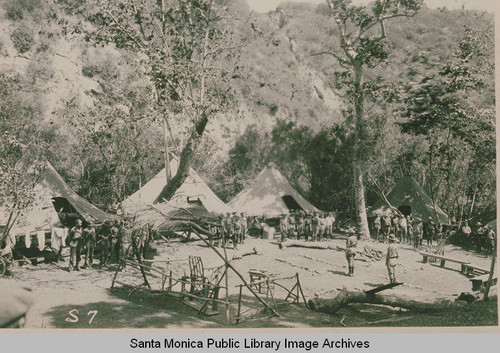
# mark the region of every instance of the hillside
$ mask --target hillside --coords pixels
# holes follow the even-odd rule
[[[78,189],[92,199],[91,189],[83,187],[87,165],[96,157],[85,156],[81,146],[86,144],[74,122],[83,117],[93,116],[93,124],[99,124],[99,112],[105,109],[111,114],[124,114],[132,119],[131,107],[140,106],[134,113],[137,128],[150,139],[142,137],[146,144],[142,149],[147,150],[149,161],[140,171],[142,180],[147,180],[162,167],[162,127],[148,109],[149,82],[146,73],[136,69],[136,64],[141,61],[132,52],[109,45],[102,47],[86,41],[84,34],[74,30],[90,26],[80,15],[78,1],[52,1],[26,0],[19,2],[8,0],[0,8],[0,71],[8,75],[19,75],[24,78],[26,93],[38,98],[42,107],[41,123],[56,126],[60,137],[71,147],[62,151],[56,149],[58,141],[53,141],[54,149],[50,151],[56,168]],[[248,22],[235,24],[234,37],[247,43],[240,56],[241,75],[232,82],[233,103],[228,110],[209,122],[203,144],[196,157],[195,167],[210,183],[227,161],[229,152],[248,126],[257,126],[261,133],[270,134],[278,121],[291,121],[315,131],[343,121],[341,92],[336,90],[334,75],[341,69],[331,56],[312,55],[319,51],[332,49],[334,45],[334,29],[325,14],[325,5],[285,3],[275,11],[265,14],[251,13],[244,0],[228,2],[233,12]],[[457,48],[457,43],[464,34],[460,11],[443,11],[424,8],[415,18],[397,19],[387,25],[392,53],[384,65],[367,73],[369,77],[381,76],[387,81],[401,86],[432,70],[433,65],[448,60]],[[186,139],[186,120],[172,119],[171,126],[175,151]],[[129,181],[125,193],[131,193],[139,184],[138,176]],[[261,35],[249,29],[248,23],[252,23]],[[146,117],[147,125],[141,125],[142,119]]]

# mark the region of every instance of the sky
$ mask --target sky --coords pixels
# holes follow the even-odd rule
[[[446,7],[450,9],[454,9],[461,8],[463,4],[468,9],[484,10],[491,12],[495,12],[496,3],[500,0],[424,0],[428,7],[432,8],[441,7]],[[278,5],[285,0],[247,0],[250,7],[257,12],[267,12],[275,9],[277,5]],[[287,0],[290,1],[315,3],[322,3],[326,0]],[[372,2],[374,0],[353,0],[353,3],[360,4]]]

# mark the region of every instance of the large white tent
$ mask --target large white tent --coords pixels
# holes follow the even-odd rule
[[[291,209],[303,210],[307,212],[319,212],[319,210],[298,193],[290,184],[284,176],[275,168],[271,166],[266,166],[255,178],[251,185],[243,190],[234,197],[228,204],[234,211],[242,212],[250,216],[263,216],[272,217],[289,213]]]
[[[225,213],[230,211],[229,207],[212,191],[194,170],[190,167],[188,177],[170,200],[168,204],[180,207],[189,207],[193,205],[200,204],[209,212],[220,213]],[[160,172],[138,190],[123,201],[122,206],[126,214],[134,213],[138,210],[143,209],[146,205],[153,205],[166,184],[166,170],[164,167]],[[176,174],[179,162],[178,157],[172,156],[170,162],[170,168],[172,176]]]

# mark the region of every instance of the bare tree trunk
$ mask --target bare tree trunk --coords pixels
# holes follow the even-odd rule
[[[155,201],[157,203],[171,198],[184,182],[189,174],[189,169],[191,165],[193,157],[200,143],[208,121],[208,114],[205,107],[206,83],[206,74],[208,55],[209,51],[211,11],[212,1],[211,1],[205,18],[206,26],[203,47],[204,47],[202,59],[199,97],[198,108],[196,113],[198,117],[195,121],[189,138],[181,152],[177,173],[163,189]]]
[[[357,161],[355,161],[353,166],[354,178],[354,184],[355,200],[357,215],[358,232],[361,238],[370,238],[370,234],[368,224],[368,220],[366,211],[365,194],[363,178],[363,173]]]
[[[468,218],[471,219],[472,217],[473,212],[475,205],[476,196],[478,191],[478,180],[476,180],[474,191],[473,197],[472,200],[471,207],[470,209]]]
[[[364,137],[364,95],[362,85],[362,63],[355,61],[354,64],[355,75],[354,86],[355,95],[354,99],[355,117],[355,127],[353,153],[353,178],[354,196],[357,216],[358,232],[361,238],[370,238],[366,209],[364,183],[363,179],[362,160],[364,156],[364,151],[362,138]]]
[[[204,115],[196,124],[191,134],[189,139],[181,152],[179,162],[177,173],[163,189],[155,201],[157,203],[166,200],[168,201],[174,195],[178,188],[182,185],[189,174],[189,169],[191,165],[194,154],[201,141],[203,133],[208,122],[208,118]]]
[[[167,133],[167,118],[168,117],[164,116],[163,123],[164,143],[164,155],[165,153],[164,159],[166,174],[166,183],[167,185],[170,181],[171,177],[170,163],[169,152],[169,145]]]
[[[309,308],[313,310],[332,314],[351,303],[365,303],[386,305],[390,306],[403,308],[417,312],[434,312],[445,311],[456,307],[463,304],[447,299],[439,299],[432,301],[426,302],[393,295],[371,294],[360,291],[355,291],[343,290],[334,299],[315,298],[308,301]]]

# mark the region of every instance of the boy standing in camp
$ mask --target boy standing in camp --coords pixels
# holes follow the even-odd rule
[[[79,271],[80,254],[82,233],[82,220],[77,218],[75,226],[71,229],[69,234],[68,239],[70,250],[69,272],[73,270],[73,267],[77,271]]]
[[[397,249],[395,245],[396,239],[395,235],[391,233],[388,238],[389,242],[389,245],[387,250],[386,259],[386,264],[390,281],[390,283],[396,283],[396,279],[395,268],[397,264],[397,262],[396,262],[399,257]]]
[[[356,253],[354,249],[357,245],[357,238],[355,232],[350,230],[351,234],[347,239],[346,242],[346,250],[345,254],[348,264],[348,276],[353,277],[354,275],[354,259],[356,255]]]

